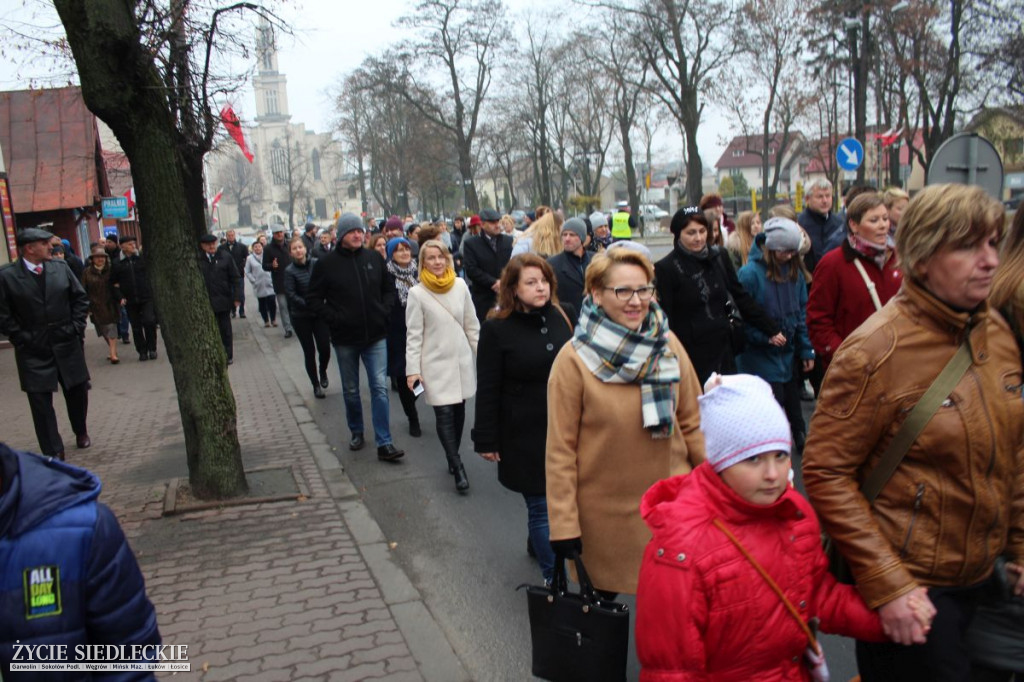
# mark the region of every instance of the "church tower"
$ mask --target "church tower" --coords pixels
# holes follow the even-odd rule
[[[257,111],[256,122],[261,124],[276,123],[286,123],[290,118],[287,99],[286,76],[278,71],[278,64],[274,32],[269,23],[264,20],[258,30],[257,48],[258,71],[253,80]]]

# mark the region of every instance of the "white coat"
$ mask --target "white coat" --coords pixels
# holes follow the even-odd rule
[[[252,253],[246,259],[244,271],[245,275],[252,285],[257,298],[261,298],[275,295],[271,273],[262,269],[262,257]]]
[[[456,278],[452,288],[443,294],[435,294],[420,284],[410,288],[406,310],[407,339],[406,350],[406,375],[421,374],[427,405],[439,405],[457,404],[473,396],[476,391],[475,359],[480,327],[468,287],[463,279]]]

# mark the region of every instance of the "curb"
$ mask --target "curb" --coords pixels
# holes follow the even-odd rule
[[[327,438],[315,422],[299,389],[290,375],[278,362],[268,362],[328,490],[352,536],[353,540],[397,625],[425,682],[454,682],[469,681],[470,677],[419,592],[399,565],[392,560],[386,538],[360,497],[338,458],[330,448]],[[255,342],[268,361],[276,358],[276,353],[254,320],[259,316],[251,316],[247,320]]]

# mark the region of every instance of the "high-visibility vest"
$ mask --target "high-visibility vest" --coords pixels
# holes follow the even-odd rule
[[[614,239],[631,239],[632,235],[632,231],[629,224],[630,214],[624,211],[619,211],[613,215],[611,235]]]

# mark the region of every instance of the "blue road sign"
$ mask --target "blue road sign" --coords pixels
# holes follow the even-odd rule
[[[850,171],[854,171],[863,163],[864,157],[864,150],[862,145],[856,138],[847,138],[842,140],[836,150],[836,157],[838,164],[843,170]]]
[[[103,217],[113,219],[129,219],[128,199],[122,195],[117,197],[103,197],[101,202]]]

